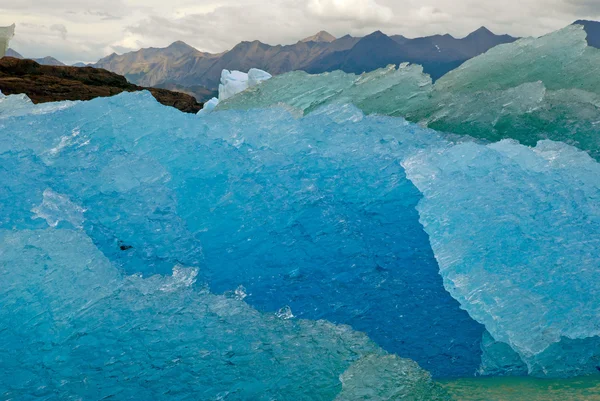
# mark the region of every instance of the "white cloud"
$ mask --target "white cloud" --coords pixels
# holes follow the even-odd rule
[[[223,52],[243,40],[258,40],[271,44],[288,44],[325,29],[338,37],[345,34],[364,35],[376,30],[413,37],[441,33],[463,36],[483,25],[498,33],[507,33],[518,36],[540,35],[564,26],[579,18],[596,19],[600,17],[600,0],[316,0],[172,0],[168,2],[161,0],[0,0],[0,27],[17,23],[16,34],[11,46],[29,58],[51,55],[66,62],[94,61],[114,51],[120,52],[144,46],[165,46],[177,40],[182,40],[199,49],[212,52]]]
[[[338,20],[369,24],[376,23],[380,23],[385,24],[392,20],[394,16],[392,9],[388,7],[382,6],[374,0],[311,0],[308,4],[308,9],[310,13],[322,19],[329,20]]]
[[[419,21],[427,23],[433,23],[448,22],[452,20],[452,15],[446,13],[439,8],[434,7],[430,6],[423,6],[418,8],[417,8],[410,11],[410,15],[415,21]]]

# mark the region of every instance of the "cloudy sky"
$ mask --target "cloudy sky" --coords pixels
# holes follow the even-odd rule
[[[113,52],[121,53],[145,47],[163,47],[177,40],[181,40],[203,51],[220,52],[230,48],[242,40],[258,40],[271,44],[289,44],[324,29],[339,37],[345,34],[362,35],[379,29],[388,34],[401,34],[411,37],[447,32],[459,38],[483,25],[498,33],[507,33],[517,36],[541,35],[564,26],[579,18],[600,19],[600,0],[262,0],[0,0],[0,26],[17,23],[17,33],[10,46],[28,58],[51,55],[65,62],[94,61]]]

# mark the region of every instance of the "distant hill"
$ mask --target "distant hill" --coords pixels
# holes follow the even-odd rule
[[[400,35],[388,36],[378,31],[359,39],[348,35],[337,39],[332,35],[323,31],[290,45],[269,45],[259,41],[241,42],[230,50],[220,54],[204,53],[182,42],[176,42],[166,48],[150,48],[120,55],[114,54],[102,59],[94,65],[125,76],[130,82],[145,86],[166,86],[191,93],[190,87],[205,87],[211,90],[217,89],[222,69],[246,71],[250,68],[259,68],[276,75],[295,70],[317,73],[336,70],[357,73],[367,72],[391,64],[410,62],[423,65],[426,72],[436,79],[468,60],[499,44],[512,42],[517,39],[507,35],[496,35],[483,27],[464,38],[457,39],[449,35],[441,35],[412,39]]]
[[[496,35],[486,28],[482,27],[464,38],[458,40],[450,35],[437,35],[426,37],[410,39],[400,35],[388,36],[379,31],[373,33],[359,40],[354,47],[346,51],[332,53],[310,64],[305,71],[312,73],[318,73],[335,70],[341,70],[352,73],[360,73],[373,70],[389,64],[398,64],[402,62],[409,62],[423,65],[424,71],[436,79],[470,59],[500,44],[510,43],[518,39],[507,35]]]
[[[20,54],[12,49],[13,48],[8,48],[5,54],[5,57],[13,57],[19,59],[24,59],[24,57]]]
[[[49,56],[43,58],[33,59],[35,61],[41,65],[54,66],[65,66],[65,64],[54,58]]]
[[[74,67],[85,67],[92,66],[95,64],[91,63],[87,63],[79,62],[71,65]]]
[[[131,82],[146,86],[154,86],[168,82],[186,86],[200,85],[212,89],[217,89],[222,69],[234,69],[246,71],[251,68],[259,68],[277,74],[306,68],[310,63],[326,54],[351,48],[359,39],[348,36],[329,42],[331,38],[323,32],[292,45],[283,45],[272,46],[258,41],[242,42],[227,52],[220,54],[203,53],[182,42],[177,42],[164,49],[149,48],[121,55],[113,54],[100,60],[95,66],[109,70],[125,76]]]
[[[323,42],[330,43],[336,40],[335,36],[332,35],[325,31],[321,31],[316,34],[312,36],[306,38],[300,41],[305,43],[310,42],[314,42],[321,43]]]
[[[41,65],[56,66],[65,66],[65,64],[54,58],[49,56],[42,58],[31,59]],[[14,50],[10,48],[6,52],[5,56],[7,57],[11,57],[19,59],[26,59],[23,56]]]
[[[318,73],[336,70],[342,70],[347,72],[358,73],[367,72],[391,64],[398,64],[403,61],[408,61],[402,45],[397,42],[380,31],[377,31],[358,40],[354,46],[346,50],[334,52],[314,61],[306,67],[306,71],[310,73]]]

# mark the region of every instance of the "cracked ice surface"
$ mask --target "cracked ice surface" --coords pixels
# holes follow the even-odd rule
[[[281,326],[263,326],[263,317],[293,324],[323,319],[364,332],[384,350],[415,361],[438,376],[471,376],[481,365],[480,348],[484,351],[482,370],[522,369],[521,360],[532,374],[572,375],[592,372],[596,356],[594,319],[598,296],[594,281],[597,271],[598,164],[585,153],[564,144],[546,141],[533,148],[506,141],[488,144],[424,129],[399,118],[366,116],[354,106],[338,103],[322,107],[306,102],[313,112],[299,119],[281,107],[265,110],[222,110],[197,118],[160,105],[147,93],[134,93],[51,108],[45,114],[28,104],[17,114],[0,119],[0,217],[5,265],[19,266],[7,274],[21,275],[31,261],[51,266],[54,258],[43,250],[57,232],[77,233],[60,240],[71,245],[60,252],[82,252],[90,257],[69,256],[56,272],[84,268],[86,274],[63,277],[27,278],[18,290],[45,300],[43,286],[60,285],[60,291],[82,288],[76,298],[60,298],[58,309],[71,307],[90,314],[75,337],[90,338],[105,310],[95,305],[115,298],[103,282],[159,283],[160,294],[188,291],[190,298],[204,296],[200,309],[209,310],[213,299],[224,299],[261,316],[255,324],[264,331],[257,342],[269,342]],[[361,384],[376,381],[374,366],[387,367],[379,373],[396,381],[395,367],[411,367],[372,344],[351,358],[336,348],[302,349],[296,353],[322,353],[325,369],[323,399],[360,397],[365,391]],[[169,310],[146,308],[144,302],[156,302],[136,287],[123,293],[128,300],[106,310],[117,311],[116,321],[129,322],[137,303],[145,311],[116,349],[145,345],[167,325],[172,337],[185,338],[190,322],[177,323],[188,299],[175,302]],[[78,313],[51,313],[56,318],[39,326],[57,333],[80,317]],[[242,328],[217,325],[206,341],[223,342],[221,330],[247,347]],[[85,285],[88,272],[95,271],[95,259],[112,274],[100,277],[97,291]],[[313,374],[307,366],[281,368],[277,357],[276,368],[260,365],[268,379],[269,369]],[[164,363],[142,373],[161,380],[170,372]],[[46,318],[46,311],[27,308],[27,303],[17,307],[32,318]],[[211,295],[188,286],[195,280],[226,296]],[[44,363],[63,363],[71,370],[62,348]],[[28,354],[13,351],[26,367],[40,362]],[[230,383],[250,372],[232,370],[223,380]],[[459,304],[492,334],[481,343],[483,328],[459,308]],[[357,378],[351,364],[360,360],[366,376]],[[382,385],[380,395],[397,394],[397,387]],[[117,336],[112,330],[98,335],[99,340]],[[177,270],[171,278],[172,267],[189,265],[193,270]],[[111,373],[112,359],[97,371]],[[101,349],[92,340],[87,349],[100,354]],[[41,243],[26,238],[47,233]],[[46,371],[33,370],[28,377],[33,380]],[[23,100],[9,96],[6,105]],[[109,392],[130,390],[115,385]],[[53,351],[54,339],[42,349]],[[6,286],[6,300],[15,294]],[[343,383],[329,380],[342,374]],[[382,358],[366,358],[371,351]],[[236,386],[219,383],[226,390]],[[156,305],[172,302],[161,298]]]
[[[533,374],[563,376],[594,373],[597,365],[599,328],[596,320],[600,312],[600,284],[598,280],[600,253],[600,165],[586,153],[559,142],[542,141],[533,149],[508,140],[485,146],[471,143],[465,143],[437,152],[422,152],[403,161],[408,176],[425,196],[418,206],[421,221],[428,234],[447,289],[476,320],[484,324],[495,340],[508,344],[517,352]]]
[[[334,106],[299,120],[284,110],[218,112],[199,118],[163,107],[145,92],[79,103],[50,114],[21,116],[0,120],[0,198],[2,202],[1,228],[11,229],[74,228],[81,227],[110,261],[129,274],[169,274],[174,264],[199,267],[199,280],[216,293],[230,293],[239,288],[246,302],[260,310],[313,320],[324,319],[363,331],[386,350],[414,360],[437,376],[469,376],[479,368],[482,327],[471,319],[444,289],[438,268],[415,209],[421,194],[406,177],[399,161],[412,150],[444,143],[438,134],[406,123],[403,119],[366,117],[353,106]]]
[[[220,104],[219,109],[245,109],[285,104],[302,114],[308,114],[320,106],[333,103],[352,103],[368,114],[399,116],[437,130],[492,140],[512,138],[533,147],[541,139],[550,139],[571,144],[589,152],[594,158],[600,158],[600,142],[597,132],[597,123],[600,119],[600,81],[596,78],[600,72],[600,50],[587,45],[586,34],[581,25],[573,25],[539,38],[524,38],[513,43],[496,46],[485,53],[466,62],[434,83],[419,65],[390,66],[358,76],[338,71],[316,75],[295,72],[279,75]]]
[[[0,293],[0,337],[2,341],[0,352],[0,394],[3,399],[34,400],[116,399],[125,400],[187,400],[191,399],[272,400],[332,400],[342,388],[338,376],[351,366],[355,375],[378,376],[377,372],[368,371],[360,365],[362,358],[386,358],[386,353],[361,333],[323,321],[285,320],[273,314],[261,314],[240,300],[193,288],[198,269],[175,266],[172,276],[123,276],[83,232],[66,229],[37,230],[0,231],[0,273],[4,281]],[[377,381],[382,382],[391,377],[403,379],[410,388],[409,394],[417,400],[442,400],[446,399],[427,373],[414,363],[396,357],[397,364],[389,368]],[[387,399],[384,392],[374,391],[372,400]]]

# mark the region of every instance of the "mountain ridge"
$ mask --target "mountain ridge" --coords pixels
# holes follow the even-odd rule
[[[32,60],[41,65],[54,66],[64,66],[66,65],[55,58],[50,56],[45,56],[47,57],[32,59]],[[19,59],[26,59],[22,55],[10,47],[6,52],[5,57],[11,57]]]
[[[336,70],[359,74],[383,67],[389,64],[399,64],[404,61],[422,65],[425,71],[435,80],[469,59],[483,53],[496,45],[513,42],[518,39],[507,35],[496,35],[486,28],[482,27],[463,38],[457,39],[448,34],[442,35],[435,35],[410,39],[400,35],[387,36],[380,31],[375,32],[362,38],[350,51],[333,53],[311,64],[305,71],[312,73],[319,73]]]
[[[471,58],[498,44],[511,42],[517,39],[507,35],[496,35],[483,26],[460,40],[446,34],[413,39],[398,35],[389,36],[378,30],[361,38],[348,35],[336,38],[324,30],[290,45],[269,45],[257,40],[240,42],[228,51],[218,54],[202,52],[180,41],[161,49],[153,48],[142,49],[121,55],[113,54],[98,61],[95,66],[123,75],[133,83],[145,86],[165,85],[187,87],[198,84],[214,91],[218,86],[222,69],[246,71],[250,68],[259,68],[276,75],[295,70],[302,70],[312,73],[318,73],[340,69],[347,72],[360,73],[403,62],[419,63],[423,65],[426,72],[436,79]]]
[[[321,31],[316,34],[308,37],[301,40],[301,42],[325,42],[329,43],[335,41],[336,37],[325,31]]]
[[[269,45],[257,40],[240,42],[228,51],[216,54],[203,52],[182,41],[177,41],[164,48],[145,48],[119,55],[115,53],[103,58],[91,66],[105,69],[124,76],[132,83],[142,86],[167,88],[196,96],[199,101],[205,101],[217,90],[222,69],[246,71],[251,68],[259,68],[276,75],[295,70],[302,70],[311,73],[319,73],[336,70],[359,74],[392,64],[408,62],[422,65],[425,71],[435,80],[469,60],[500,44],[513,42],[518,39],[509,35],[497,35],[484,26],[461,38],[456,38],[449,34],[440,34],[422,37],[410,38],[400,35],[387,35],[379,30],[363,37],[343,36],[338,39],[324,30],[290,45]],[[573,24],[581,24],[588,33],[588,45],[600,48],[600,21],[577,20]],[[40,64],[63,65],[57,59],[36,59]],[[86,65],[78,62],[77,67]],[[19,59],[23,57],[15,52]]]

